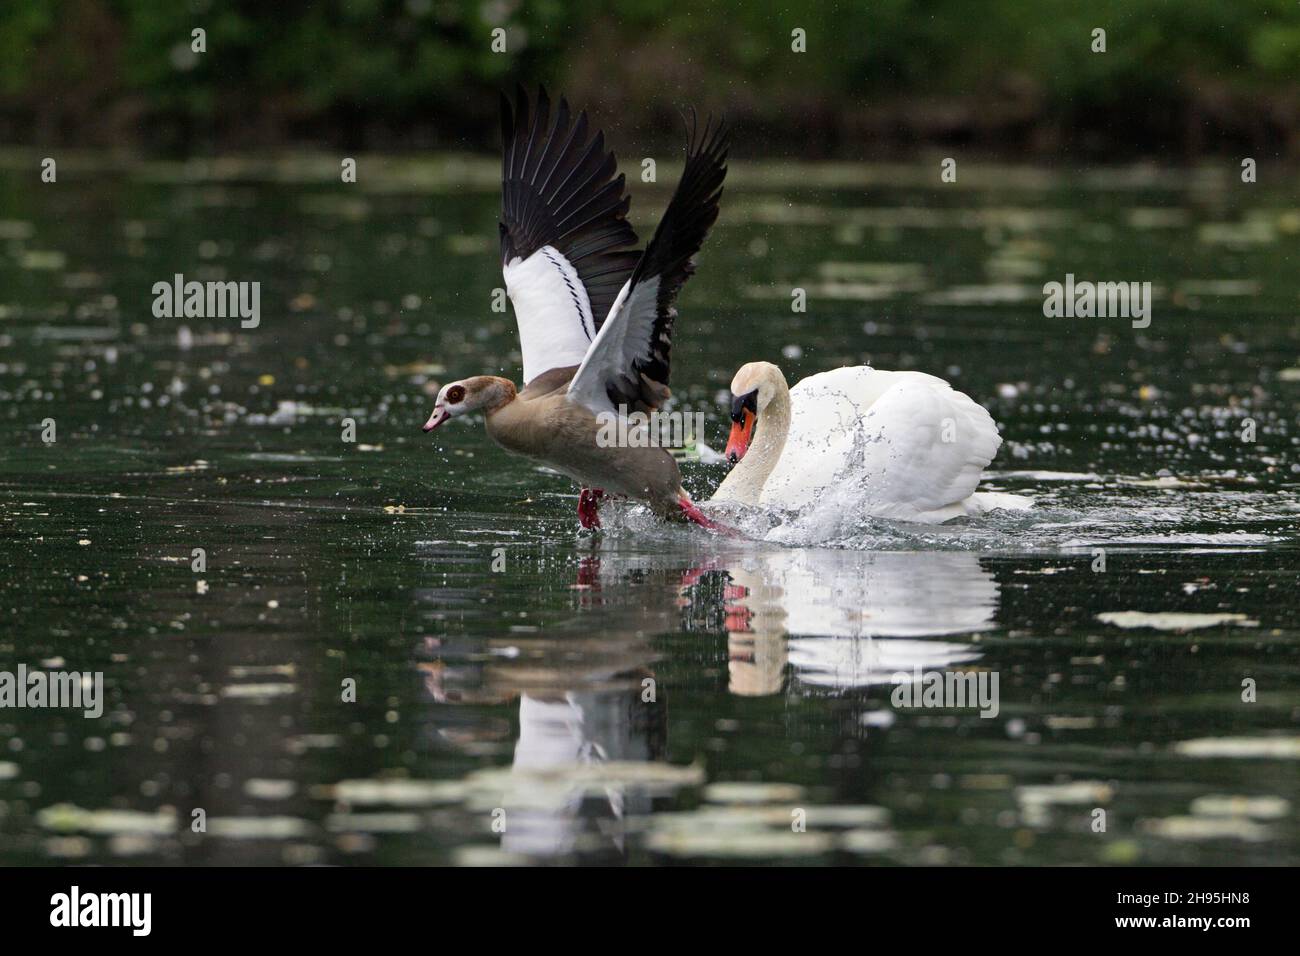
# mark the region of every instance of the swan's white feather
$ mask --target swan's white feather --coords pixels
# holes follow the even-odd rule
[[[562,254],[550,246],[543,246],[526,259],[515,258],[503,267],[506,290],[514,306],[519,330],[525,384],[550,369],[580,365],[590,347],[596,331],[587,292],[574,267]]]
[[[899,520],[937,522],[968,513],[966,504],[1002,441],[988,411],[941,379],[920,372],[886,372],[859,365],[807,377],[791,390],[792,416],[785,448],[763,487],[759,503],[791,509],[802,509],[829,494],[843,500],[846,493],[854,496],[872,515]]]

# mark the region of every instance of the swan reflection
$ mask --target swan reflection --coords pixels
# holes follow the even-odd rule
[[[861,552],[814,549],[791,549],[764,553],[730,566],[727,608],[730,690],[748,696],[780,693],[788,663],[795,686],[841,690],[890,683],[897,672],[940,669],[979,659],[980,653],[973,644],[935,638],[979,632],[992,626],[999,595],[998,585],[973,554],[965,552]]]
[[[518,730],[510,756],[514,784],[501,797],[508,825],[500,835],[501,849],[535,858],[617,859],[626,857],[629,821],[652,812],[651,795],[625,768],[639,763],[651,771],[667,759],[669,688],[655,672],[666,639],[698,640],[701,659],[720,657],[725,632],[728,689],[738,696],[843,692],[890,683],[896,672],[939,670],[980,658],[976,644],[954,639],[993,627],[1000,590],[974,554],[962,552],[856,552],[819,549],[771,549],[708,553],[626,553],[598,550],[567,577],[572,618],[536,633],[425,637],[421,668],[428,694],[438,705],[439,742],[469,753],[499,753],[509,746],[509,724],[498,715],[501,707],[517,707]],[[593,789],[589,770],[607,765],[615,772]],[[551,782],[544,795],[534,792],[539,775]]]

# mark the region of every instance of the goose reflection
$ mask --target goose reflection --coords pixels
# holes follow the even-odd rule
[[[528,781],[534,774],[559,773],[599,764],[663,760],[667,736],[666,708],[661,700],[647,700],[646,680],[654,680],[651,670],[640,668],[617,675],[554,670],[552,688],[541,686],[545,674],[535,669],[512,676],[508,663],[489,676],[492,690],[474,694],[451,693],[433,668],[425,667],[426,687],[445,703],[517,699],[518,733],[512,752],[512,771],[521,781],[503,797],[506,826],[500,837],[503,851],[541,858],[558,858],[579,854],[589,862],[620,859],[625,855],[625,820],[650,812],[649,796],[634,789],[611,785],[596,793],[580,787],[541,799],[529,792]],[[464,729],[445,728],[464,741]]]
[[[675,629],[680,616],[676,569],[630,562],[620,575],[594,557],[580,562],[573,589],[576,619],[538,634],[480,637],[467,636],[424,638],[420,655],[434,658],[418,664],[431,700],[476,711],[517,702],[518,730],[512,752],[511,769],[520,782],[503,796],[506,825],[501,835],[501,850],[543,860],[579,856],[586,862],[611,862],[626,859],[626,820],[650,813],[650,794],[636,787],[612,783],[595,791],[578,785],[568,792],[548,787],[545,796],[530,791],[529,783],[540,774],[563,779],[566,773],[603,764],[650,763],[664,760],[667,740],[667,704],[656,680],[652,635]],[[438,716],[440,741],[468,753],[495,739],[504,721],[485,720],[481,712],[460,719],[445,711]]]

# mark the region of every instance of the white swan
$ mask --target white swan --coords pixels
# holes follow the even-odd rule
[[[936,523],[997,508],[1026,509],[1032,500],[1016,495],[975,491],[984,468],[990,463],[1002,441],[988,411],[943,380],[925,373],[880,371],[866,366],[846,367],[809,376],[789,390],[780,368],[764,361],[742,365],[731,383],[733,426],[725,454],[738,463],[716,491],[712,500],[799,510],[816,503],[852,503],[866,514],[895,520]]]

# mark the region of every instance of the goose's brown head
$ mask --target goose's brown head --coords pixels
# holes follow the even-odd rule
[[[440,390],[432,413],[423,427],[424,432],[430,432],[451,418],[464,414],[477,411],[493,412],[513,400],[515,396],[515,387],[508,379],[491,376],[476,376],[447,384]]]

